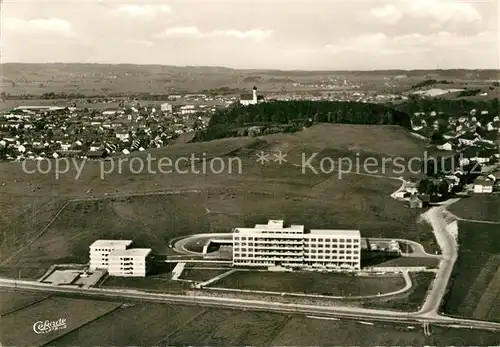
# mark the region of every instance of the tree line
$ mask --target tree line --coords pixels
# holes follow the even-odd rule
[[[226,109],[218,110],[212,117],[207,128],[195,136],[195,141],[206,141],[235,135],[235,129],[247,128],[254,126],[279,126],[284,132],[292,128],[300,128],[316,123],[358,124],[375,125],[397,125],[407,128],[411,127],[410,117],[405,113],[388,106],[377,104],[354,102],[326,101],[304,101],[277,101],[267,102],[255,105],[243,106],[236,104]]]

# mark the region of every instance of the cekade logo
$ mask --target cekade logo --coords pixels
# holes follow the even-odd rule
[[[67,328],[66,319],[67,318],[59,318],[58,320],[52,321],[47,320],[43,321],[38,321],[33,324],[33,331],[37,334],[45,334],[53,331],[62,330]]]

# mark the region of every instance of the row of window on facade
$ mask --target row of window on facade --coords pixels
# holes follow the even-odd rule
[[[242,252],[250,252],[264,254],[270,253],[287,254],[293,254],[314,253],[318,253],[347,254],[359,254],[359,249],[350,250],[352,249],[312,249],[305,252],[301,251],[285,250],[266,250],[252,249],[244,247],[235,248],[233,253],[236,255]]]
[[[357,260],[360,258],[356,256],[350,256],[322,255],[310,255],[304,258],[307,259],[322,259],[343,260]],[[258,258],[260,257],[256,256],[246,254],[236,255],[235,253],[235,257],[244,258]],[[261,257],[265,259],[276,258],[282,259],[287,259],[289,258],[278,257],[280,256],[277,256],[273,257]]]
[[[294,248],[303,248],[301,247],[310,248],[359,248],[359,244],[326,244],[320,243],[322,244],[305,244],[304,246],[300,245],[299,245]],[[271,248],[269,247],[278,248],[291,248],[294,246],[284,245],[279,245],[272,247],[274,246],[265,245],[252,242],[242,242],[233,246],[236,248],[243,246],[249,246],[257,248]]]
[[[356,262],[334,262],[308,261],[304,261],[306,262],[301,262],[296,264],[292,263],[283,263],[283,265],[285,265],[294,266],[299,264],[302,265],[321,265],[329,267],[346,267],[344,266],[353,267],[357,267],[358,263]],[[239,259],[234,261],[236,262],[234,263],[245,264],[255,264],[274,265],[274,261],[253,260]]]
[[[359,243],[360,239],[349,239],[351,238],[346,239],[340,238],[341,239],[333,238],[312,238],[302,239],[296,240],[298,239],[280,238],[266,238],[256,237],[248,236],[250,237],[242,236],[235,236],[233,240],[240,241],[260,241],[275,242],[280,241],[287,242],[296,241],[301,243],[304,242],[306,243],[311,242],[317,242],[350,243]]]

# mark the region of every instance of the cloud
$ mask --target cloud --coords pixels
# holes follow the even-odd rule
[[[163,14],[171,13],[171,8],[168,6],[163,4],[157,5],[152,5],[148,4],[146,5],[124,5],[119,7],[112,12],[116,15],[126,15],[134,17],[150,17]]]
[[[397,5],[389,5],[373,8],[369,11],[368,18],[374,21],[386,24],[390,24],[394,25],[400,22],[406,18],[411,18],[421,20],[428,20],[428,25],[436,26],[451,22],[460,23],[472,23],[480,21],[482,19],[480,15],[474,7],[470,3],[453,0],[415,0],[403,2]]]
[[[35,35],[47,33],[61,35],[61,36],[72,37],[76,36],[71,23],[65,20],[57,18],[41,19],[29,19],[7,18],[3,18],[2,23],[2,30],[5,35],[17,34],[30,35]]]
[[[379,21],[388,24],[396,24],[403,16],[403,12],[394,5],[385,5],[387,6],[373,8],[369,11],[369,15]]]
[[[223,37],[227,37],[241,39],[249,39],[259,41],[269,38],[273,34],[272,30],[253,29],[248,31],[232,30],[216,30],[207,32],[203,32],[199,30],[197,26],[183,26],[181,27],[177,27],[169,28],[160,33],[154,36],[161,38],[204,38]]]
[[[349,52],[353,52],[369,54],[385,54],[408,53],[421,53],[432,50],[446,49],[447,50],[465,49],[469,48],[474,49],[497,47],[497,35],[491,31],[482,32],[476,35],[468,36],[442,31],[441,32],[425,35],[417,33],[395,36],[388,36],[382,33],[362,35],[352,38],[342,38],[337,40],[333,43],[325,46],[325,50],[332,53]]]
[[[155,45],[155,43],[151,41],[137,40],[130,40],[126,41],[132,44],[137,45],[138,45],[146,47],[150,47]]]
[[[265,30],[255,29],[253,30],[246,31],[232,30],[218,30],[213,32],[213,35],[232,37],[238,38],[241,39],[245,39],[247,38],[257,40],[263,40],[268,38],[273,34],[273,30]]]
[[[157,37],[162,38],[181,38],[188,37],[199,38],[203,37],[203,35],[196,26],[183,26],[181,27],[174,27],[166,29],[162,32],[156,35]]]

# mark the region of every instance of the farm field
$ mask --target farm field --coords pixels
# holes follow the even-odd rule
[[[133,345],[150,346],[207,345],[225,346],[246,345],[291,345],[298,346],[327,345],[333,341],[337,344],[365,346],[372,345],[495,345],[500,337],[499,333],[475,330],[442,328],[437,326],[431,326],[432,336],[425,338],[419,326],[414,326],[412,331],[408,326],[375,322],[371,326],[354,321],[344,320],[318,319],[309,317],[241,310],[234,310],[178,305],[157,304],[136,302],[121,303],[83,299],[52,297],[42,308],[39,303],[3,317],[0,329],[2,345],[90,346],[129,346]],[[33,319],[41,315],[47,319],[57,319],[61,317],[67,317],[68,328],[54,333],[37,335],[32,331]]]
[[[495,345],[500,337],[499,333],[473,331],[462,329],[451,329],[431,326],[432,336],[425,338],[421,326],[416,326],[414,330],[410,330],[406,325],[396,325],[376,323],[372,326],[361,324],[355,321],[338,321],[314,319],[303,317],[293,317],[271,341],[271,345],[290,346],[324,346],[328,345],[351,346],[427,346],[443,345],[447,346],[472,345]]]
[[[0,335],[1,343],[6,346],[25,346],[42,345],[46,344],[63,335],[119,307],[120,303],[104,301],[77,299],[72,299],[57,297],[52,297],[21,310],[2,316],[2,323],[0,326]],[[67,329],[52,331],[46,334],[36,334],[33,329],[34,323],[38,321],[56,321],[61,318],[66,320]]]
[[[55,347],[59,346],[63,347],[70,346],[130,346],[134,345],[147,346],[155,346],[163,340],[177,331],[185,327],[190,325],[191,320],[204,312],[204,310],[194,306],[185,306],[163,305],[144,303],[129,304],[101,317],[77,330],[55,340],[49,345]]]
[[[444,310],[447,314],[478,319],[500,321],[500,233],[497,225],[484,224],[459,221],[459,253],[450,284],[449,295],[445,299]]]
[[[459,217],[465,219],[500,222],[500,195],[487,195],[475,194],[469,197],[461,199],[449,207],[450,211]]]
[[[364,307],[371,308],[390,309],[399,310],[407,312],[411,312],[418,311],[425,300],[426,294],[436,274],[425,272],[419,273],[410,273],[410,275],[413,285],[409,292],[402,294],[395,298],[392,298],[368,301],[363,304]]]
[[[299,293],[338,296],[351,296],[374,295],[395,291],[404,287],[405,283],[403,276],[391,276],[377,277],[357,276],[345,274],[329,273],[301,272],[278,272],[256,271],[238,271],[210,285],[213,287],[237,289],[269,291],[278,292]]]
[[[50,346],[87,345],[111,345],[116,346],[145,345],[171,346],[188,345],[237,346],[285,345],[303,346],[336,344],[365,346],[372,345],[423,345],[428,343],[432,345],[494,345],[499,337],[498,333],[457,329],[449,329],[432,326],[432,336],[426,339],[418,325],[413,332],[405,326],[376,323],[372,326],[362,325],[354,321],[339,321],[312,319],[301,317],[259,312],[232,310],[202,309],[191,307],[162,307],[163,305],[137,304],[132,307],[119,309],[73,332],[54,341]]]
[[[2,289],[0,292],[0,316],[3,316],[7,314],[24,308],[39,302],[49,297],[49,295],[41,293],[11,291]]]

